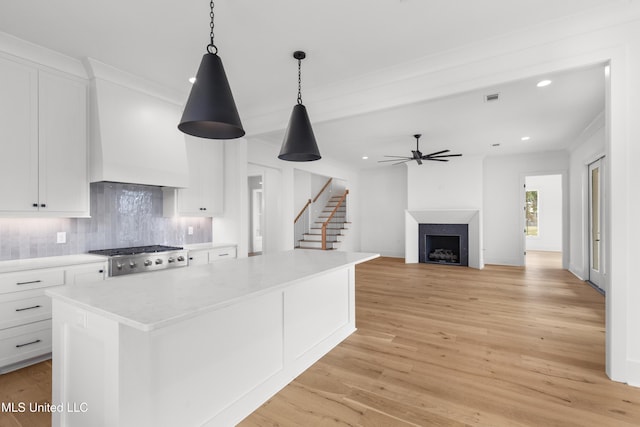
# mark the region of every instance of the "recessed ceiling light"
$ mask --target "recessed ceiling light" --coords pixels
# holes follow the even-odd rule
[[[551,84],[553,82],[550,80],[542,80],[537,83],[537,87],[545,87]]]
[[[520,139],[523,141],[527,141],[531,139],[531,137],[529,136],[524,136]]]
[[[187,80],[192,84],[196,81],[196,78],[195,77],[191,77]]]
[[[366,160],[370,157],[366,156],[362,156],[363,161],[364,160]]]

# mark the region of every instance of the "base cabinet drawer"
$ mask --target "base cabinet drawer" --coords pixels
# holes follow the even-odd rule
[[[51,298],[45,295],[43,290],[37,290],[11,294],[0,295],[0,330],[8,328],[22,325],[51,318]]]
[[[0,331],[0,367],[19,362],[28,359],[46,354],[51,352],[52,344],[52,323],[50,319]]]
[[[65,284],[64,269],[41,269],[12,273],[8,273],[0,275],[0,293],[19,292],[29,290],[61,285]]]
[[[226,247],[224,248],[217,248],[209,251],[209,262],[213,262],[226,259],[236,258],[236,247]]]
[[[221,247],[210,249],[198,249],[189,251],[189,265],[197,265],[206,264],[227,259],[233,259],[237,257],[237,248],[233,245],[228,247]]]

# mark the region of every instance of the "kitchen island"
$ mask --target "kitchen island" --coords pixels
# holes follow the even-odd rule
[[[308,250],[296,250],[197,266],[109,279],[103,283],[47,290],[53,301],[53,405],[58,411],[52,413],[53,426],[232,426],[240,421],[353,332],[355,328],[355,265],[374,258],[377,254]]]

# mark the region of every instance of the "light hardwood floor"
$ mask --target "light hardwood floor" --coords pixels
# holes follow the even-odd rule
[[[356,278],[357,331],[245,420],[240,426],[476,426],[640,426],[640,389],[609,381],[604,372],[604,297],[566,271],[559,270],[558,255],[529,253],[527,268],[488,266],[482,271],[466,268],[421,264],[405,265],[402,259],[382,258],[358,266]]]
[[[481,271],[468,268],[421,264],[405,265],[402,259],[380,258],[358,266],[356,274],[356,310],[358,330],[241,423],[242,427],[261,426],[510,426],[640,426],[640,389],[609,381],[604,372],[604,297],[566,271],[561,271],[556,257],[548,261],[531,253],[526,268],[488,266]],[[40,401],[50,398],[50,361],[0,377],[0,394],[2,401]],[[23,414],[0,414],[0,426],[48,426],[48,420],[20,418]]]

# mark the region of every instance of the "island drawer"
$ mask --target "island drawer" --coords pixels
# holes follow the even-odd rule
[[[45,295],[42,289],[35,290],[11,294],[0,295],[0,330],[8,328],[51,318],[51,298]]]
[[[223,248],[219,248],[213,249],[209,251],[209,262],[214,262],[218,260],[228,259],[232,258],[236,258],[236,247],[225,247]]]
[[[60,285],[65,284],[64,273],[64,269],[43,269],[0,274],[0,294],[4,293],[15,292]]]
[[[52,324],[51,320],[45,320],[18,327],[8,329],[0,331],[0,366],[5,366],[28,359],[46,354],[51,352],[52,342]]]

